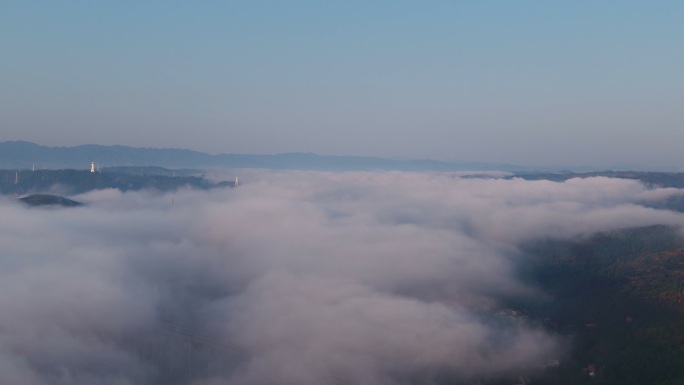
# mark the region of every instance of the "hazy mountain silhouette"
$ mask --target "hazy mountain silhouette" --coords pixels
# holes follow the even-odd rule
[[[116,145],[111,146],[97,145],[82,145],[70,147],[48,147],[25,141],[0,141],[0,168],[25,168],[38,167],[87,169],[92,161],[101,166],[150,166],[173,167],[218,168],[251,168],[350,171],[361,170],[447,171],[482,170],[521,171],[540,170],[557,171],[553,168],[535,168],[504,164],[445,162],[425,159],[405,160],[398,160],[376,157],[350,156],[323,156],[312,153],[289,153],[270,155],[238,154],[223,154],[215,155],[184,149],[139,148]]]

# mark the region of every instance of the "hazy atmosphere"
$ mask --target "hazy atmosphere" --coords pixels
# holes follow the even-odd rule
[[[68,146],[91,143],[154,147],[186,148],[212,153],[253,153],[312,152],[323,155],[354,155],[542,165],[584,165],[608,168],[639,168],[681,170],[684,160],[680,145],[684,140],[684,69],[684,3],[679,1],[465,2],[302,2],[88,2],[20,1],[0,4],[0,140],[26,140],[49,146]]]
[[[683,214],[641,206],[683,193],[677,189],[647,189],[637,181],[602,178],[574,179],[563,182],[460,178],[450,174],[267,172],[252,176],[252,182],[235,190],[178,191],[174,193],[95,191],[75,197],[89,205],[67,210],[29,209],[10,199],[0,200],[0,244],[4,253],[0,265],[0,326],[0,365],[3,381],[14,384],[344,384],[379,384],[438,383],[445,373],[470,378],[494,376],[502,372],[537,366],[551,358],[564,358],[569,345],[559,337],[531,324],[514,322],[498,315],[508,300],[552,301],[546,293],[519,280],[517,272],[524,260],[518,245],[539,238],[563,238],[626,227],[684,223]]]
[[[684,57],[684,2],[680,1],[256,1],[35,1],[0,1],[0,384],[17,385],[642,385],[684,384]]]

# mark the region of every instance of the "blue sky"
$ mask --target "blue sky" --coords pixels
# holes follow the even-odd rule
[[[528,165],[591,165],[599,167],[633,166],[684,169],[684,65],[684,2],[588,1],[446,1],[442,2],[370,1],[321,2],[305,1],[196,2],[150,1],[89,2],[19,1],[0,3],[0,140],[27,140],[46,145],[113,144],[154,147],[184,147],[212,153],[271,153],[301,151],[332,154],[514,163]]]

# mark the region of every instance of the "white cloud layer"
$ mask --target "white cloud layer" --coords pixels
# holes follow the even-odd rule
[[[564,182],[461,178],[451,174],[282,172],[261,175],[235,190],[181,191],[166,195],[147,192],[96,191],[76,197],[89,205],[72,209],[31,209],[5,198],[0,203],[0,374],[6,384],[333,384],[337,383],[400,384],[424,377],[439,383],[440,375],[479,376],[535,365],[560,351],[556,338],[532,327],[507,323],[490,316],[507,296],[541,296],[515,277],[516,245],[538,237],[567,237],[619,228],[657,224],[682,225],[683,214],[643,207],[639,203],[683,194],[677,189],[648,189],[636,181],[602,178],[574,179]]]

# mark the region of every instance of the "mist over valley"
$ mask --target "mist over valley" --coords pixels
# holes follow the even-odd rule
[[[684,385],[684,108],[684,2],[586,1],[444,1],[440,2],[354,1],[74,2],[34,0],[0,3],[0,385]]]
[[[592,344],[613,342],[587,339],[585,324],[600,324],[601,331],[612,329],[592,307],[566,306],[565,298],[587,279],[610,283],[628,273],[628,261],[682,247],[681,231],[684,215],[657,204],[682,197],[684,191],[670,187],[648,186],[637,180],[601,177],[572,178],[564,181],[531,180],[494,173],[485,178],[479,173],[341,172],[241,170],[247,181],[237,186],[202,189],[187,185],[169,190],[96,188],[68,197],[85,205],[47,210],[27,207],[8,194],[0,198],[1,243],[0,359],[3,381],[15,384],[343,384],[499,384],[521,379],[535,383],[560,384],[591,380],[586,365],[598,365],[604,384],[621,378],[613,360],[618,353],[595,351]],[[652,325],[640,313],[644,307],[623,286],[608,286],[623,299],[617,317],[625,325]],[[212,179],[231,181],[236,171],[214,171]],[[585,251],[603,244],[612,244],[612,254]],[[664,331],[682,324],[662,314]],[[609,268],[614,272],[610,281],[594,275]],[[587,244],[577,260],[573,244]],[[659,307],[665,304],[656,298],[647,303]],[[622,347],[631,355],[637,345]],[[665,379],[683,378],[676,372]],[[626,315],[636,319],[625,324]]]

